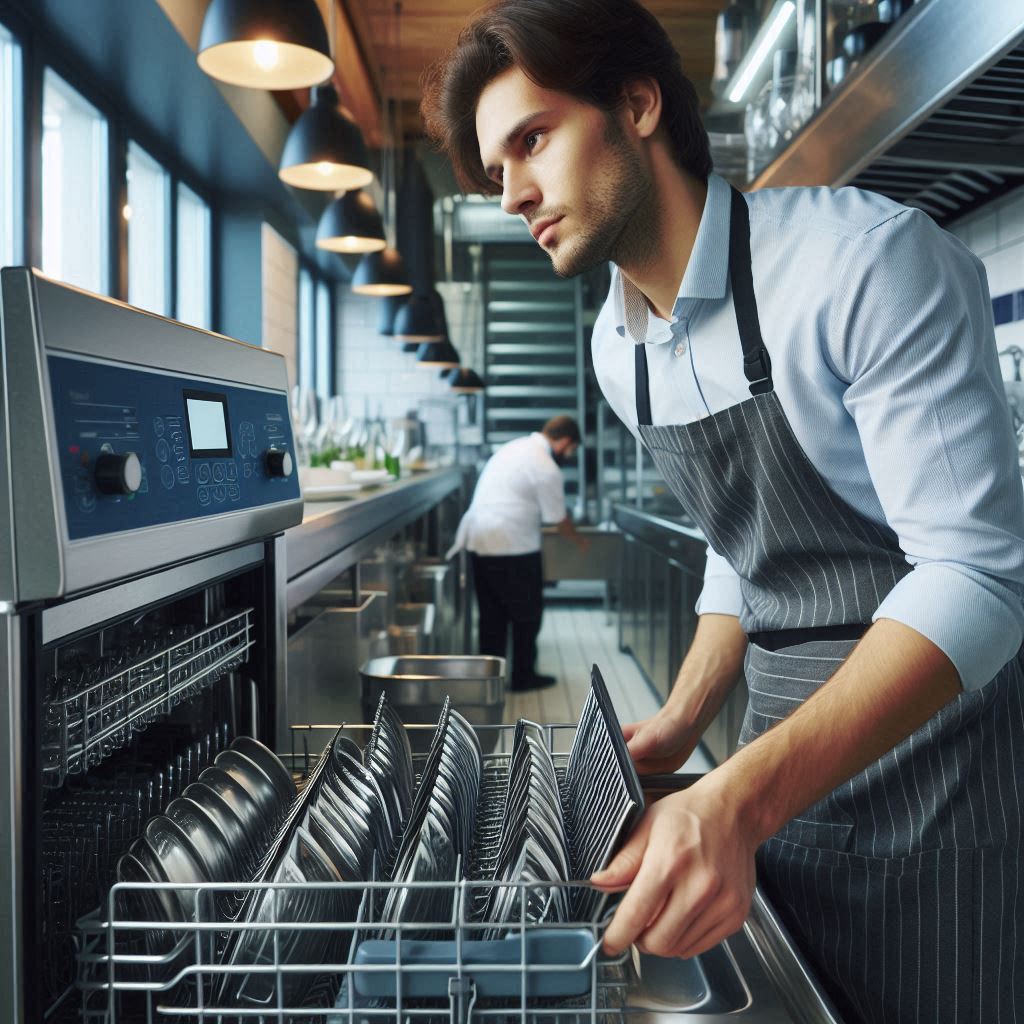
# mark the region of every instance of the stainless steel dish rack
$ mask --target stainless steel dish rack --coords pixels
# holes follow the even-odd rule
[[[262,882],[156,886],[145,883],[116,883],[101,911],[80,923],[80,989],[84,992],[84,1019],[111,1024],[132,1021],[331,1021],[340,1024],[363,1024],[372,1020],[462,1022],[472,1017],[589,1020],[624,1012],[628,956],[610,960],[599,953],[608,913],[592,900],[573,899],[573,905],[595,907],[593,919],[555,922],[526,919],[530,893],[543,895],[556,886],[577,894],[594,891],[582,882],[501,882],[519,889],[519,920],[505,921],[501,938],[484,938],[495,926],[483,917],[489,891],[497,884],[487,876],[496,851],[508,779],[514,726],[477,727],[497,732],[496,753],[484,756],[472,852],[463,875],[461,862],[450,882]],[[441,920],[384,922],[381,913],[391,891],[415,888],[449,892],[451,913]],[[132,893],[184,889],[196,891],[193,919],[173,924],[123,914]],[[308,779],[290,814],[293,831],[328,758],[331,743],[319,758],[293,752],[283,758]],[[576,725],[542,726],[560,781],[564,779]],[[261,898],[271,911],[263,920],[224,921],[217,913],[218,900],[228,890],[243,906]],[[220,1001],[217,995],[230,988],[225,979],[240,975],[257,980],[265,1001]],[[300,947],[303,933],[325,933],[333,937],[324,955],[312,960],[287,959],[283,950]],[[275,937],[252,962],[237,957],[241,933],[271,932]],[[146,953],[142,938],[156,926],[179,937],[173,947],[163,954]],[[333,726],[294,726],[292,748],[306,746],[321,730],[338,730]],[[303,1001],[289,1004],[287,997],[297,975],[316,976]],[[340,917],[321,912],[332,905],[359,906],[356,914]],[[342,732],[366,736],[371,726],[348,726]],[[426,757],[414,758],[418,777]],[[232,962],[224,962],[227,948],[236,950]],[[278,895],[269,901],[260,895],[270,890]],[[288,842],[282,832],[275,845]]]
[[[243,664],[253,643],[253,609],[246,608],[204,628],[176,626],[167,628],[132,645],[119,646],[88,667],[73,673],[65,671],[49,676],[44,707],[43,782],[50,788],[62,786],[68,775],[82,774],[128,744],[136,733]]]

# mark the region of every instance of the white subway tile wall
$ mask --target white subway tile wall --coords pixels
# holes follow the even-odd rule
[[[336,321],[338,330],[335,391],[344,397],[355,415],[382,413],[385,419],[401,418],[423,399],[441,399],[442,403],[429,405],[422,410],[422,418],[428,426],[428,436],[433,444],[452,441],[452,415],[455,399],[446,381],[441,379],[437,369],[424,369],[417,366],[415,354],[402,352],[402,341],[378,333],[379,299],[356,295],[342,285],[337,291]],[[483,374],[482,286],[456,282],[439,284],[438,289],[444,301],[450,339],[459,352],[463,363]]]
[[[261,233],[262,300],[262,346],[285,356],[290,387],[297,381],[297,312],[298,260],[295,249],[272,227],[264,222]]]
[[[1024,188],[1016,190],[949,226],[949,230],[956,235],[985,263],[993,305],[997,347],[1001,351],[1013,345],[1024,349]],[[1013,360],[1005,355],[1000,359],[1004,379],[1013,380]]]

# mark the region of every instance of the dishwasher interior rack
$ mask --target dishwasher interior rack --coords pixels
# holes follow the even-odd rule
[[[173,626],[149,632],[106,651],[102,657],[56,672],[46,680],[42,753],[44,781],[49,788],[63,785],[68,775],[82,774],[128,744],[135,734],[171,712],[174,707],[208,687],[243,663],[255,641],[252,608],[245,608],[203,628]]]
[[[519,919],[503,922],[500,936],[494,939],[494,922],[484,918],[488,892],[497,884],[487,874],[499,833],[510,768],[510,752],[484,756],[472,852],[463,872],[460,861],[452,879],[427,882],[288,882],[268,880],[269,853],[255,882],[181,885],[119,882],[111,889],[104,908],[80,923],[79,984],[85,999],[85,1019],[102,1022],[207,1020],[335,1021],[339,1024],[369,1024],[374,1018],[457,1022],[480,1016],[578,1019],[622,1011],[627,957],[603,958],[599,949],[610,912],[586,881],[501,881],[501,887],[519,891]],[[382,909],[393,890],[430,887],[448,893],[446,917],[431,921],[382,921]],[[308,778],[288,818],[295,827],[300,822],[340,727],[310,726],[292,730],[300,746],[327,729],[332,739],[321,755],[293,754],[286,759]],[[571,921],[528,920],[525,909],[549,898],[554,888],[569,890],[571,906],[591,908],[589,917]],[[182,889],[195,890],[194,911],[188,921],[155,921],[138,909],[159,904],[154,895]],[[564,781],[576,725],[551,725],[541,728],[559,779]],[[316,945],[303,939],[317,932],[333,937],[314,958],[293,955]],[[493,748],[510,751],[515,726],[492,726],[499,734]],[[231,921],[221,911],[227,891],[243,910]],[[314,978],[297,1004],[288,1000],[301,977]],[[260,932],[271,934],[256,957],[244,955]],[[330,908],[347,903],[359,906],[352,917],[331,916]],[[340,731],[365,738],[371,726],[346,726]],[[165,936],[165,946],[154,949],[152,932]],[[259,915],[244,912],[258,903],[265,911]],[[417,757],[418,775],[426,758]]]

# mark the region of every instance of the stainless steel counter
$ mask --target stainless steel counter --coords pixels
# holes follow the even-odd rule
[[[452,467],[402,479],[346,501],[306,503],[303,522],[285,533],[287,589],[287,607],[290,612],[309,599],[341,573],[350,568],[405,526],[424,515],[450,495],[461,490],[464,477],[462,468]]]

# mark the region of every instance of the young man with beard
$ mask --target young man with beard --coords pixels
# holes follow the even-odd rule
[[[452,51],[425,79],[424,116],[467,189],[500,196],[506,212],[522,217],[560,276],[613,262],[611,291],[593,331],[594,365],[606,398],[649,449],[664,477],[710,541],[699,626],[667,704],[654,718],[625,728],[640,771],[672,771],[684,761],[743,670],[751,696],[738,753],[686,791],[658,801],[596,885],[626,892],[604,939],[611,953],[634,943],[655,954],[692,957],[739,929],[750,908],[756,868],[776,908],[848,1021],[1024,1020],[1024,885],[1021,878],[1024,770],[1024,498],[999,370],[984,266],[922,213],[863,190],[795,188],[741,195],[713,172],[695,94],[663,29],[636,0],[501,0],[476,15]]]

